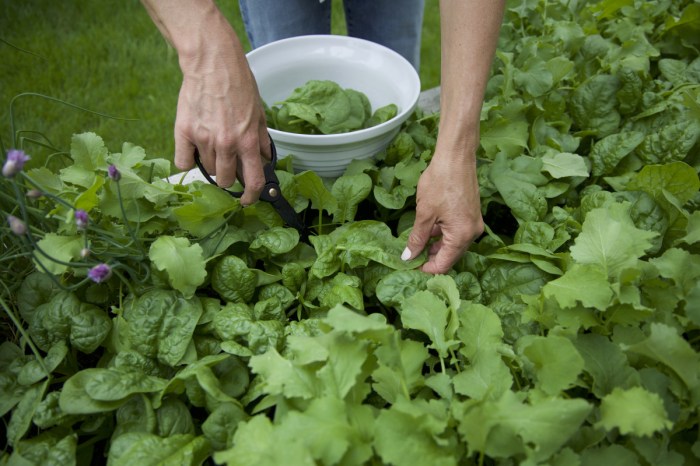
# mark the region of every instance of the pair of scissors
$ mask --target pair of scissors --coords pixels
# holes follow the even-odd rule
[[[277,160],[277,152],[274,142],[270,136],[271,158],[263,167],[265,180],[265,184],[259,199],[266,202],[270,203],[286,224],[296,229],[299,233],[302,239],[307,238],[307,229],[305,225],[301,220],[294,209],[284,197],[281,190],[279,180],[275,172],[275,168]],[[198,152],[195,147],[194,159],[197,166],[206,180],[213,185],[218,186],[217,182],[208,174],[201,161]],[[243,192],[232,191],[225,188],[221,188],[233,197],[238,198],[242,196]]]

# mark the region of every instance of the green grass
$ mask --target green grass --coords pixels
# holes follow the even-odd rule
[[[172,129],[181,77],[176,54],[162,38],[138,0],[77,0],[69,2],[45,0],[3,1],[0,12],[0,136],[4,149],[20,144],[13,141],[10,123],[10,104],[16,96],[25,93],[38,93],[78,106],[119,118],[109,118],[93,114],[31,95],[17,98],[12,106],[15,131],[26,131],[20,135],[67,150],[72,134],[93,131],[102,136],[111,151],[118,152],[123,141],[143,146],[151,157],[171,158],[174,146]],[[426,0],[420,76],[424,90],[439,85],[439,29],[438,0]],[[218,0],[219,4],[249,50],[249,45],[245,35],[236,0]],[[339,0],[333,0],[333,33],[344,33],[343,16]],[[50,152],[25,139],[24,147],[38,163]]]

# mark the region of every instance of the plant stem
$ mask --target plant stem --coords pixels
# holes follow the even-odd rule
[[[15,314],[13,310],[9,307],[2,297],[0,295],[0,305],[4,310],[9,317],[31,349],[45,374],[48,378],[50,374],[47,369],[43,358],[40,352],[29,335],[26,332],[18,318]]]

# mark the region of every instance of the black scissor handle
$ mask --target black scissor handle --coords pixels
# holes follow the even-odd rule
[[[268,135],[270,141],[271,159],[263,167],[264,177],[265,175],[266,186],[271,181],[276,181],[278,185],[277,177],[275,173],[275,169],[277,161],[277,151],[274,142],[269,134]],[[194,157],[195,163],[201,173],[208,182],[218,187],[219,186],[211,175],[206,170],[202,162],[197,148],[195,146],[194,153]],[[233,191],[222,187],[222,189],[234,197],[238,198],[242,197],[243,193],[242,191]],[[261,192],[261,198],[263,198],[263,194]]]
[[[296,229],[304,240],[307,236],[307,229],[296,213],[296,212],[282,194],[278,178],[275,172],[277,157],[277,152],[273,139],[268,135],[270,139],[271,157],[270,161],[264,164],[263,169],[265,180],[265,184],[259,199],[271,203],[283,220],[289,225]],[[194,158],[196,165],[206,180],[213,185],[219,186],[213,178],[208,174],[201,161],[198,151],[195,146]],[[240,198],[244,192],[236,191],[232,191],[225,188],[221,188],[233,197]]]

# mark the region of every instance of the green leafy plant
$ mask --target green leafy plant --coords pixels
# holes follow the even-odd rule
[[[304,134],[333,134],[349,132],[374,126],[389,120],[397,115],[398,107],[394,104],[385,105],[373,111],[369,100],[365,94],[357,90],[341,87],[337,82],[326,80],[310,80],[300,87],[295,89],[284,101],[279,102],[272,106],[265,105],[267,122],[269,127],[283,131]]]
[[[415,186],[435,147],[439,115],[414,114],[387,148],[371,160],[355,161],[339,179],[326,180],[311,172],[293,173],[284,159],[277,167],[283,193],[311,230],[307,244],[264,202],[242,208],[237,200],[207,183],[170,184],[168,161],[145,158],[145,150],[128,143],[112,153],[95,133],[75,134],[68,151],[55,151],[60,168],[24,165],[32,143],[18,138],[3,165],[0,206],[7,221],[2,228],[2,308],[13,331],[0,346],[0,414],[8,427],[2,460],[10,464],[178,463],[339,465],[384,464],[499,465],[694,464],[700,460],[698,413],[700,396],[700,148],[697,3],[680,0],[510,3],[483,110],[478,169],[486,231],[447,275],[431,276],[416,270],[424,259],[399,260],[415,214]]]

